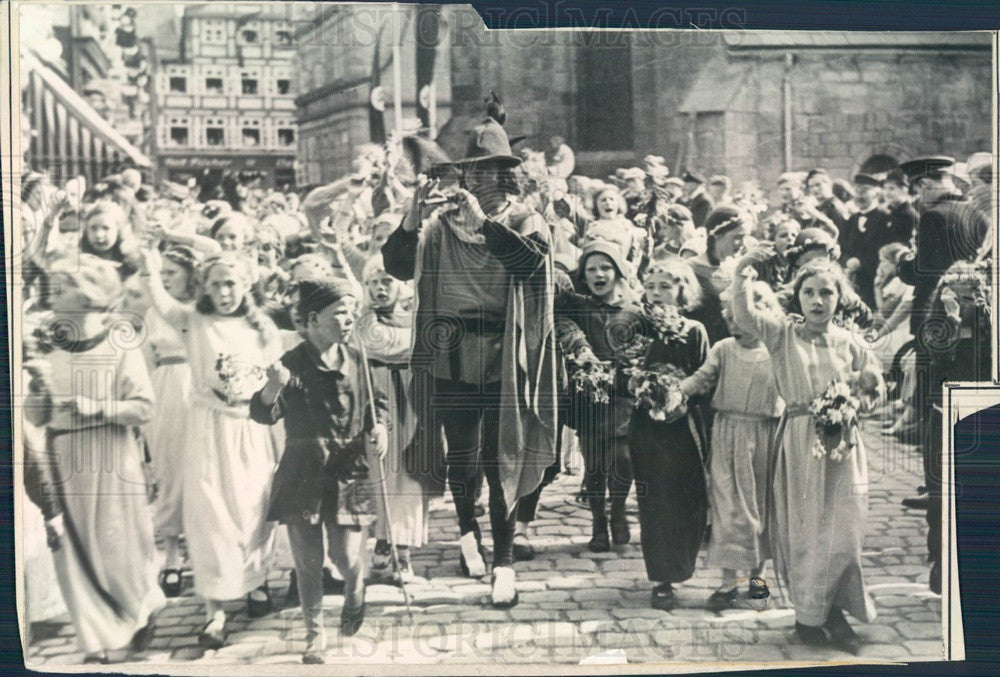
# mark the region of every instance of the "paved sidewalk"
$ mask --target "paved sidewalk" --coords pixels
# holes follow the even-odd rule
[[[693,579],[677,587],[679,608],[667,613],[649,608],[650,584],[645,578],[634,499],[630,499],[633,543],[609,554],[588,552],[589,510],[573,502],[580,476],[563,476],[544,491],[531,538],[538,554],[535,560],[517,564],[520,604],[507,612],[495,610],[488,605],[489,583],[460,577],[458,562],[457,528],[450,503],[442,500],[432,503],[431,544],[413,555],[414,570],[422,578],[408,586],[414,598],[414,625],[409,624],[400,589],[384,585],[369,586],[367,620],[357,637],[343,640],[336,631],[342,597],[326,597],[330,644],[329,663],[407,663],[465,665],[476,663],[575,664],[586,659],[637,663],[700,662],[857,661],[849,653],[805,647],[795,638],[793,614],[772,579],[772,599],[762,611],[742,601],[740,607],[713,614],[702,607],[718,581],[719,572],[701,566]],[[918,449],[886,441],[874,420],[865,423],[870,469],[870,520],[864,555],[865,575],[879,614],[874,624],[854,626],[865,639],[862,658],[896,661],[941,660],[943,653],[940,598],[928,592],[924,513],[903,508],[899,501],[923,482]],[[204,620],[202,605],[189,593],[171,601],[160,616],[149,649],[135,658],[146,663],[241,664],[299,664],[305,638],[298,609],[286,609],[261,619],[248,620],[243,603],[230,603],[229,646],[204,653],[195,640]],[[33,666],[80,662],[71,625],[65,620],[38,626],[26,658]],[[287,572],[275,571],[270,585],[280,599],[287,585]]]

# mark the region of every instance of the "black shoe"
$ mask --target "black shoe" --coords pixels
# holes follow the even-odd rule
[[[182,582],[182,578],[180,570],[176,568],[167,568],[160,572],[160,586],[163,591],[165,596],[169,598],[174,598],[180,595]]]
[[[335,579],[332,575],[330,568],[323,567],[323,591],[324,595],[343,595],[345,588],[345,583],[343,580]]]
[[[360,605],[356,607],[350,607],[345,603],[341,613],[341,620],[340,631],[342,635],[347,637],[354,636],[360,629],[364,620],[366,609],[366,604],[364,600],[364,593],[362,593],[362,601]]]
[[[611,548],[611,543],[607,532],[605,529],[604,533],[595,533],[588,543],[588,550],[595,553],[609,552]]]
[[[248,593],[246,599],[248,616],[251,618],[259,618],[265,616],[273,611],[273,605],[269,590],[266,582],[250,593]],[[261,593],[265,599],[255,599],[254,593]]]
[[[768,588],[764,579],[759,577],[754,577],[750,579],[748,589],[749,597],[756,600],[765,599],[770,596]]]
[[[831,643],[849,653],[856,655],[858,654],[861,646],[861,639],[854,631],[841,610],[837,608],[832,608],[828,615],[827,622],[825,626],[831,637]]]
[[[630,542],[631,535],[624,504],[623,502],[621,506],[612,505],[610,524],[611,537],[612,541],[615,545],[622,545]]]
[[[293,608],[299,606],[300,602],[299,593],[297,585],[297,574],[295,569],[292,569],[290,573],[288,589],[284,598],[283,603],[284,608]]]
[[[929,589],[934,593],[941,596],[942,586],[942,581],[941,566],[939,561],[935,561],[931,567],[929,577]]]
[[[738,597],[738,592],[735,587],[729,590],[717,590],[709,597],[706,603],[706,609],[712,612],[719,612],[725,609],[731,608]]]
[[[650,603],[652,608],[665,611],[673,610],[676,606],[676,597],[670,584],[662,584],[653,588],[651,592],[651,599]]]
[[[527,536],[522,534],[515,534],[513,542],[513,554],[515,561],[529,561],[534,559],[535,555],[535,551]]]
[[[920,496],[916,497],[909,497],[902,500],[902,505],[905,507],[918,510],[927,510],[929,506],[929,498],[926,496]]]
[[[207,629],[212,625],[211,621],[204,626],[198,637],[198,644],[203,648],[213,650],[221,648],[225,645],[225,632],[224,628],[214,631]]]
[[[808,646],[829,646],[830,640],[826,630],[822,627],[812,626],[806,625],[796,622],[795,627],[796,633],[801,641]]]

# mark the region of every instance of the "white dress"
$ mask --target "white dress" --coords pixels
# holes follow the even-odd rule
[[[185,462],[186,436],[178,433],[179,426],[185,426],[191,416],[191,373],[182,336],[178,330],[167,322],[155,309],[149,309],[145,318],[154,367],[151,379],[156,399],[152,416],[145,429],[152,465],[158,488],[154,519],[154,527],[159,535],[176,537],[182,533],[182,503]]]
[[[134,427],[145,422],[151,409],[153,393],[146,366],[138,349],[117,346],[107,338],[89,349],[73,352],[56,349],[48,357],[53,397],[83,396],[112,403],[105,408],[108,420],[118,422],[104,424],[78,419],[62,408],[56,409],[48,426],[51,449],[57,459],[67,514],[81,542],[83,558],[67,534],[61,547],[53,552],[57,579],[76,632],[77,645],[87,653],[127,647],[135,632],[146,624],[150,615],[163,607],[166,601],[158,584],[158,557],[154,542],[140,451]]]
[[[249,419],[249,398],[266,383],[264,369],[280,356],[281,343],[265,344],[259,332],[242,317],[205,315],[187,310],[185,341],[192,377],[192,412],[186,429],[187,439],[183,508],[185,533],[194,575],[195,590],[202,596],[214,600],[237,599],[265,582],[273,547],[273,523],[265,521],[271,483],[278,459],[271,430]]]

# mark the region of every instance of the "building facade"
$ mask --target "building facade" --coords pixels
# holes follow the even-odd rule
[[[372,90],[376,84],[379,88],[376,98],[387,132],[395,128],[395,77],[398,73],[402,133],[412,133],[428,126],[441,127],[451,116],[451,53],[445,32],[437,29],[438,24],[445,24],[455,8],[434,6],[365,4],[339,6],[332,4],[313,5],[313,14],[309,21],[302,21],[296,37],[297,49],[294,71],[298,74],[295,103],[299,132],[300,185],[318,185],[338,178],[349,171],[356,147],[372,142]],[[398,47],[400,60],[398,72],[394,72],[393,46]],[[421,108],[434,110],[427,124],[420,117]]]
[[[162,178],[179,182],[207,171],[259,176],[268,187],[294,187],[298,128],[294,108],[294,88],[295,26],[301,5],[269,4],[236,6],[218,4],[187,7],[181,21],[179,58],[161,60],[155,77],[156,123],[156,160]]]

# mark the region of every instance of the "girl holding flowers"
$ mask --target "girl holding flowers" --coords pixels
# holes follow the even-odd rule
[[[876,357],[858,335],[833,323],[850,286],[841,268],[834,262],[818,260],[801,267],[793,282],[789,317],[757,309],[753,301],[752,266],[773,257],[773,243],[761,243],[740,259],[736,269],[733,307],[735,322],[751,329],[763,342],[771,356],[778,391],[787,404],[778,431],[770,525],[775,566],[778,575],[788,582],[790,597],[795,606],[797,635],[808,645],[834,645],[856,653],[861,642],[844,616],[844,611],[865,623],[875,618],[875,610],[862,578],[861,554],[868,513],[866,452],[857,429],[857,412],[862,400],[876,400],[885,392]]]
[[[224,644],[226,615],[220,602],[246,596],[250,615],[262,615],[271,609],[265,574],[272,554],[272,524],[265,521],[270,487],[276,464],[274,443],[268,427],[249,420],[250,397],[266,383],[265,369],[280,356],[282,348],[277,328],[254,303],[251,292],[253,263],[239,254],[228,250],[207,259],[201,270],[203,294],[192,308],[178,301],[165,288],[161,279],[163,261],[156,251],[148,251],[145,258],[151,302],[167,322],[182,333],[192,380],[192,408],[188,423],[183,496],[184,528],[192,564],[196,591],[206,599],[207,622],[198,639],[207,648],[218,648]]]
[[[777,392],[769,353],[753,329],[738,324],[733,318],[731,293],[723,293],[723,314],[732,335],[713,345],[704,364],[680,384],[681,391],[689,397],[714,391],[711,404],[715,412],[711,435],[710,456],[712,534],[707,563],[722,569],[722,584],[709,598],[707,605],[710,610],[719,611],[730,606],[738,594],[736,586],[739,577],[749,572],[749,597],[762,600],[770,595],[762,574],[765,560],[771,556],[764,532],[770,451],[784,403]],[[761,312],[777,313],[781,311],[777,299],[766,282],[752,282],[755,309]]]
[[[644,277],[647,303],[644,332],[651,337],[630,373],[629,389],[637,401],[628,426],[628,443],[635,476],[641,533],[641,544],[648,578],[657,584],[651,594],[651,606],[670,611],[676,603],[672,584],[688,580],[694,573],[698,551],[703,542],[707,516],[706,480],[703,463],[704,431],[695,405],[688,406],[680,388],[681,379],[695,372],[705,362],[709,339],[703,325],[680,315],[698,305],[700,285],[690,266],[677,256],[652,263]]]

